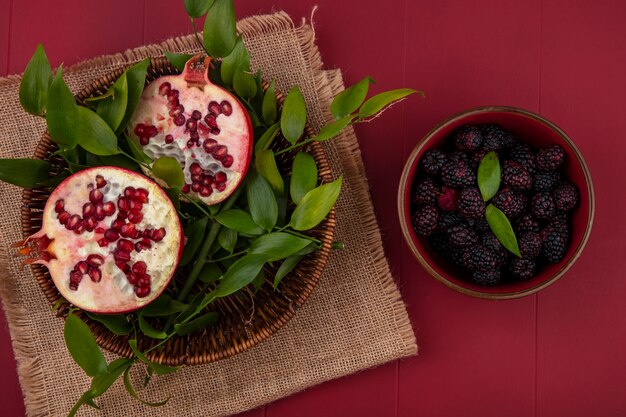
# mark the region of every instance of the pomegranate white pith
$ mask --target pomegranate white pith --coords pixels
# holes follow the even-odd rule
[[[115,167],[98,167],[81,171],[67,178],[51,194],[44,209],[42,230],[26,240],[21,252],[31,256],[30,262],[41,263],[47,267],[57,288],[64,298],[79,308],[97,313],[119,313],[135,310],[151,302],[165,289],[176,269],[183,246],[182,229],[175,209],[165,192],[154,182],[134,172]]]
[[[210,58],[197,55],[189,60],[182,74],[157,78],[144,89],[140,101],[131,121],[129,133],[152,159],[168,156],[175,158],[183,168],[185,179],[184,193],[201,200],[208,205],[216,204],[227,198],[237,187],[244,177],[250,162],[252,147],[253,133],[249,115],[243,106],[234,96],[224,89],[211,83],[208,77]]]

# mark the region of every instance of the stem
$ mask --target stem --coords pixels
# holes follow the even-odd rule
[[[80,408],[81,406],[85,404],[85,400],[88,398],[88,392],[84,393],[83,393],[79,399],[70,411],[67,417],[74,417]]]
[[[205,214],[205,216],[211,219],[213,218],[213,216],[203,208],[200,204],[191,198],[190,198],[185,194],[181,192],[180,195],[185,197],[188,201],[194,205],[201,211]]]
[[[238,252],[234,253],[233,253],[227,256],[217,259],[213,259],[209,262],[214,263],[219,262],[247,253],[247,251],[246,250]]]
[[[208,56],[212,56],[211,55],[206,49],[203,42],[200,40],[197,29],[196,28],[195,21],[193,17],[190,17],[190,18],[192,25],[193,30],[197,41],[202,48]]]
[[[149,165],[142,162],[138,160],[133,156],[127,153],[123,150],[122,149],[118,149],[120,154],[122,154],[132,160],[139,164],[139,165],[149,169],[150,167]]]
[[[286,230],[289,225],[283,226],[285,227],[275,229],[275,231],[280,232],[284,232],[290,234],[310,240],[313,242],[317,244],[321,244],[321,241],[313,237],[297,232],[293,230]]]
[[[275,154],[276,156],[290,151],[301,147],[314,141],[314,139],[313,138],[309,138],[305,140],[295,144],[289,147],[276,152]]]

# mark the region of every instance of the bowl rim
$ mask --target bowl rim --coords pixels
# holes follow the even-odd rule
[[[402,171],[398,188],[397,206],[399,220],[404,238],[411,251],[422,266],[431,276],[448,287],[468,296],[486,299],[514,299],[533,294],[551,285],[563,276],[579,258],[590,237],[595,215],[595,196],[591,174],[582,154],[579,149],[563,129],[545,118],[533,112],[512,106],[488,105],[473,108],[459,112],[447,118],[436,125],[418,141],[406,160]],[[588,216],[584,232],[581,239],[571,257],[567,259],[556,273],[532,287],[520,290],[501,293],[488,293],[468,288],[451,281],[434,269],[431,265],[422,255],[414,243],[410,228],[409,222],[405,215],[405,193],[411,171],[417,156],[435,134],[449,124],[472,115],[492,112],[512,113],[533,119],[553,130],[572,150],[583,172],[588,194]]]

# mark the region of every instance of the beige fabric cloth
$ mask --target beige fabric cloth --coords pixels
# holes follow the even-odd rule
[[[153,400],[172,395],[168,405],[161,408],[144,407],[129,397],[119,382],[97,401],[102,407],[102,412],[85,406],[78,415],[101,416],[214,416],[230,414],[254,408],[324,381],[339,377],[398,358],[416,354],[417,346],[403,302],[390,274],[368,190],[357,141],[351,130],[327,145],[327,151],[336,175],[344,174],[344,188],[338,204],[338,240],[345,243],[345,250],[334,251],[319,286],[294,319],[267,341],[248,351],[217,363],[185,368],[174,374],[154,379],[144,396]],[[59,416],[65,415],[90,382],[69,357],[62,336],[63,321],[55,317],[29,269],[20,270],[19,261],[7,244],[21,239],[19,212],[22,193],[17,187],[0,184],[0,203],[5,213],[5,223],[0,231],[3,260],[2,298],[11,333],[27,410],[29,416]],[[314,33],[309,25],[296,27],[286,14],[278,14],[252,17],[238,23],[251,55],[253,68],[262,68],[265,79],[275,79],[281,91],[288,91],[294,84],[299,84],[306,99],[311,124],[317,129],[330,117],[328,110],[333,96],[343,88],[340,71],[324,71],[314,40]],[[18,99],[19,78],[9,77],[0,81],[0,157],[27,157],[31,155],[45,127],[43,121],[22,113]],[[74,66],[64,74],[71,88],[76,91],[97,77],[148,56],[161,55],[161,47],[173,51],[197,51],[193,38],[189,36],[111,56],[97,58]]]

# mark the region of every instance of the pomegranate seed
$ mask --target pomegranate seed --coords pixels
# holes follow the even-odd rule
[[[135,247],[134,247],[137,252],[140,252],[145,249],[150,249],[151,245],[152,244],[147,244],[142,241],[135,243]]]
[[[131,238],[136,238],[139,232],[136,229],[135,225],[131,223],[127,223],[122,226],[120,230],[120,235],[124,237]]]
[[[211,153],[214,149],[216,147],[217,143],[218,142],[213,139],[206,139],[203,144],[204,151],[205,150],[207,153]]]
[[[146,133],[149,138],[155,137],[158,133],[158,129],[154,126],[153,127],[152,125],[147,127],[147,131]]]
[[[191,189],[193,192],[197,192],[200,191],[201,187],[201,184],[197,182],[195,182],[191,185]]]
[[[119,231],[125,224],[124,220],[120,219],[117,219],[112,223],[111,228],[114,230],[119,232]]]
[[[96,227],[98,228],[95,228],[94,232],[100,234],[101,234],[105,233],[105,229],[101,227]]]
[[[207,197],[211,195],[213,191],[212,190],[210,187],[205,186],[200,189],[200,195],[204,197]]]
[[[92,254],[88,256],[86,260],[88,264],[92,266],[97,267],[101,266],[104,262],[104,257],[100,255],[96,254]]]
[[[167,108],[170,112],[178,107],[180,104],[178,100],[174,101],[171,102],[169,100],[166,105]],[[180,113],[176,113],[176,115],[178,114]],[[170,116],[172,116],[171,113]]]
[[[109,241],[107,239],[103,238],[97,241],[97,242],[100,247],[105,247],[109,245]]]
[[[210,128],[205,125],[204,123],[200,122],[198,124],[198,129],[203,136],[207,136],[210,132]]]
[[[103,193],[97,189],[95,189],[91,191],[89,195],[89,199],[92,203],[97,204],[102,202],[104,197]]]
[[[82,209],[83,217],[90,217],[94,215],[95,213],[95,208],[94,204],[90,203],[85,203]]]
[[[202,185],[206,186],[210,186],[213,184],[213,180],[212,176],[208,175],[209,176],[204,176],[204,178],[202,180]]]
[[[226,146],[221,145],[217,145],[219,146],[216,146],[212,153],[213,158],[219,161],[226,155],[228,150]]]
[[[143,298],[149,295],[151,290],[150,291],[150,287],[135,287],[135,293],[137,297],[142,298]]]
[[[176,126],[181,126],[185,124],[185,118],[183,114],[180,114],[174,118],[174,124],[178,125]]]
[[[167,144],[171,144],[174,140],[173,136],[170,134],[169,134],[165,136],[165,143]]]
[[[88,273],[89,276],[93,282],[97,282],[96,283],[101,281],[102,275],[101,270],[98,268],[91,268]]]
[[[220,183],[222,183],[226,181],[227,177],[225,173],[221,171],[220,171],[216,173],[214,178],[215,182]]]
[[[115,204],[112,202],[107,202],[103,204],[102,208],[105,215],[106,216],[110,216],[114,214],[116,209]]]
[[[96,187],[99,188],[103,188],[107,183],[107,182],[102,175],[97,175],[96,178]]]
[[[117,248],[121,251],[127,252],[131,252],[133,249],[133,245],[131,241],[126,239],[119,239],[117,243]]]
[[[232,105],[227,101],[222,101],[220,104],[221,109],[222,113],[226,116],[230,116],[232,113]]]
[[[70,219],[70,215],[69,213],[64,211],[65,212],[60,213],[57,217],[59,221],[62,225],[65,225],[68,221]]]
[[[143,204],[133,199],[129,201],[129,211],[138,211],[142,210],[143,206]]]
[[[59,199],[55,204],[55,211],[56,213],[60,213],[64,212],[64,201],[63,199]]]
[[[129,210],[130,208],[130,202],[131,200],[126,197],[121,197],[118,201],[118,207],[120,211],[125,212]]]
[[[69,219],[65,225],[65,227],[69,230],[73,230],[77,228],[82,220],[80,216],[76,214],[73,214]]]
[[[197,123],[196,119],[192,118],[188,118],[190,119],[187,119],[186,126],[187,130],[192,131],[196,130],[197,128]]]
[[[131,210],[129,213],[128,219],[130,223],[136,224],[140,223],[143,219],[143,215],[141,211],[135,210]]]
[[[142,261],[139,261],[134,264],[133,263],[132,269],[131,267],[133,273],[138,274],[143,274],[146,272],[147,268],[147,267],[146,263]]]
[[[139,277],[132,272],[128,272],[127,274],[127,278],[130,284],[134,286],[136,286],[139,280]]]
[[[74,233],[78,235],[82,234],[85,230],[85,226],[81,220],[81,223],[74,229],[73,230]]]
[[[192,113],[191,117],[196,120],[200,120],[202,117],[202,115],[200,111],[196,110],[195,109]]]
[[[195,141],[191,139],[190,138],[187,142],[187,147],[190,148],[194,146],[195,145]]]
[[[190,173],[193,175],[199,175],[203,174],[203,171],[201,167],[198,163],[192,163],[190,166]]]
[[[170,93],[171,89],[171,84],[168,82],[163,82],[159,87],[159,95],[163,96],[167,96]]]
[[[129,186],[124,189],[124,195],[127,197],[131,198],[133,197],[135,192],[135,188],[131,186]]]
[[[74,269],[82,274],[84,274],[88,273],[89,269],[89,266],[87,262],[85,261],[81,261],[77,263]]]
[[[119,213],[118,211],[117,219],[124,220],[126,220],[128,216],[128,213],[124,211],[120,211]]]
[[[149,139],[146,137],[141,137],[140,140],[140,144],[143,146],[147,145],[149,143]]]
[[[95,219],[98,221],[99,221],[103,220],[106,216],[106,214],[102,204],[98,204],[96,207]]]
[[[208,109],[210,113],[216,116],[220,114],[221,112],[221,108],[219,104],[215,101],[211,101],[208,106]]]
[[[155,230],[154,230],[152,234],[152,240],[156,242],[158,242],[162,240],[165,236],[166,235],[166,231],[165,228],[160,228]]]
[[[131,253],[117,250],[113,253],[117,265],[117,262],[128,262],[130,259],[130,254]]]
[[[140,123],[135,127],[134,132],[137,136],[141,138],[144,137],[145,133],[145,125]]]
[[[94,231],[96,224],[96,220],[93,218],[89,218],[85,220],[83,220],[83,224],[85,228],[88,232],[90,232]]]
[[[109,242],[113,242],[117,240],[119,237],[119,233],[112,229],[110,229],[105,232],[104,236]]]
[[[137,286],[143,288],[149,288],[150,286],[150,276],[147,274],[140,274],[139,279],[137,283]]]
[[[149,201],[149,191],[143,188],[137,188],[135,192],[135,200],[136,200],[142,203],[148,203]]]
[[[175,118],[179,116],[183,116],[184,119],[184,106],[177,102],[172,104],[177,104],[168,112],[169,116]]]
[[[216,116],[211,114],[207,114],[204,119],[205,123],[211,128],[215,128],[219,127],[217,125]]]
[[[222,159],[222,165],[226,168],[230,168],[232,165],[234,161],[234,159],[232,155],[226,154]]]
[[[190,190],[190,185],[186,183],[185,183],[181,190],[183,194],[184,192],[185,194],[189,192]]]
[[[199,174],[194,174],[190,176],[192,177],[191,178],[192,182],[198,182],[202,181],[203,176]]]
[[[217,191],[221,192],[225,190],[226,188],[226,184],[224,183],[218,183],[216,187]]]
[[[198,130],[193,130],[195,131],[191,131],[190,135],[190,139],[196,141],[194,142],[198,142],[197,144],[199,145],[199,135],[197,131]]]
[[[116,259],[115,264],[120,270],[121,270],[126,273],[126,272],[130,271],[130,268],[126,262],[122,261],[117,261]]]
[[[83,275],[78,271],[72,271],[70,274],[70,288],[75,291],[78,287],[78,285],[82,279]]]

